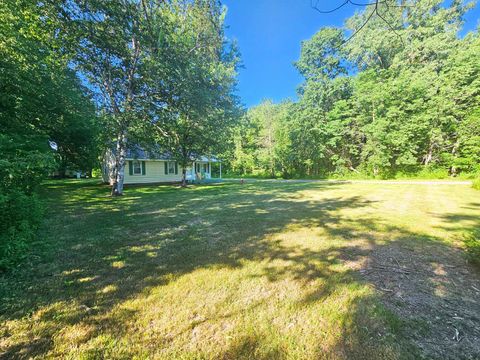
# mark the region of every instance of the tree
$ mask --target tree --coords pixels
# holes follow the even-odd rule
[[[162,83],[168,78],[169,58],[162,58],[160,62],[156,62],[164,44],[162,30],[163,18],[168,15],[170,2],[156,1],[117,1],[109,0],[100,2],[91,0],[65,3],[62,9],[65,19],[78,39],[78,47],[74,63],[77,71],[81,72],[95,95],[95,99],[108,122],[106,128],[115,144],[115,159],[113,171],[114,182],[111,195],[122,195],[123,189],[125,158],[128,146],[134,143],[128,140],[137,138],[144,127],[152,121],[147,110],[152,111],[152,108],[165,106],[165,88]]]
[[[223,15],[218,1],[201,1],[191,2],[186,0],[150,1],[111,0],[101,2],[88,0],[69,3],[66,13],[67,22],[75,24],[76,35],[80,38],[75,64],[95,92],[97,102],[108,120],[106,128],[115,144],[112,195],[122,195],[126,152],[128,148],[140,144],[151,146],[156,141],[169,150],[185,166],[194,154],[198,155],[212,145],[215,138],[210,135],[225,128],[224,124],[231,118],[233,99],[231,92],[234,82],[236,58],[235,52],[224,52]]]
[[[303,42],[300,58],[295,64],[300,73],[305,77],[305,81],[300,88],[299,92],[301,96],[297,110],[302,129],[296,142],[296,147],[302,149],[305,157],[302,161],[304,168],[301,172],[311,175],[319,175],[331,166],[330,161],[334,152],[329,146],[330,132],[328,114],[333,108],[336,102],[348,97],[350,85],[346,75],[348,71],[348,64],[345,60],[345,55],[341,45],[345,39],[341,30],[332,28],[323,28],[309,40]]]
[[[0,151],[2,155],[0,162],[0,268],[11,266],[22,256],[41,218],[41,207],[35,195],[36,189],[43,179],[55,168],[55,154],[48,141],[65,140],[64,133],[57,131],[63,127],[69,127],[74,123],[79,123],[88,118],[91,122],[95,122],[95,112],[90,100],[68,65],[71,54],[71,37],[62,31],[62,24],[59,20],[56,6],[51,2],[38,2],[15,0],[5,0],[0,3],[0,129]]]
[[[257,132],[258,130],[252,122],[248,114],[243,114],[233,131],[233,151],[229,159],[231,165],[231,169],[234,173],[243,174],[251,173],[254,169],[256,165],[256,162],[254,157],[254,153],[256,149],[256,144]]]
[[[179,163],[182,169],[182,185],[186,187],[186,170],[189,164],[203,155],[208,155],[221,150],[222,146],[227,140],[231,129],[238,116],[237,98],[232,94],[236,83],[236,72],[239,58],[234,44],[228,44],[224,34],[225,9],[215,0],[208,0],[178,5],[168,24],[171,30],[166,41],[171,45],[168,49],[175,75],[171,92],[167,102],[168,116],[155,115],[159,120],[156,124],[158,130],[158,141]]]
[[[268,172],[272,178],[276,176],[277,161],[275,154],[277,126],[278,126],[277,108],[278,107],[268,100],[251,109],[248,113],[248,115],[254,125],[258,130],[257,139],[257,146],[256,157],[260,166]]]
[[[66,78],[62,85],[61,91],[56,98],[56,103],[52,105],[52,109],[62,109],[66,113],[59,118],[55,124],[49,131],[49,138],[57,145],[56,158],[56,167],[59,171],[61,176],[64,176],[67,169],[74,170],[80,170],[90,173],[93,167],[97,167],[100,154],[100,146],[102,130],[100,126],[100,122],[94,105],[90,98],[85,95],[88,91],[80,83],[73,71],[69,70]],[[82,92],[78,91],[82,88]]]

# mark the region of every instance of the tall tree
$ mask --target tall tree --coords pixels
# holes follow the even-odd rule
[[[237,99],[233,93],[236,82],[236,74],[239,58],[235,45],[227,42],[224,32],[224,19],[227,11],[215,0],[205,0],[190,3],[176,4],[174,13],[169,22],[170,31],[166,42],[173,44],[168,49],[170,58],[174,59],[172,64],[175,78],[167,104],[168,116],[162,117],[157,124],[160,145],[167,149],[179,163],[182,169],[182,184],[186,187],[186,168],[195,160],[202,156],[221,151],[222,147],[228,140],[229,134],[238,115]]]
[[[95,94],[95,98],[108,122],[107,127],[115,144],[112,195],[121,195],[123,191],[125,160],[128,146],[144,126],[152,121],[147,111],[154,107],[165,107],[165,88],[163,84],[168,78],[169,58],[160,59],[161,68],[152,59],[157,57],[164,45],[162,21],[170,6],[169,1],[151,1],[109,0],[100,2],[91,0],[85,1],[73,1],[65,4],[64,13],[67,22],[74,25],[75,32],[79,40],[75,64],[77,71],[81,72]]]

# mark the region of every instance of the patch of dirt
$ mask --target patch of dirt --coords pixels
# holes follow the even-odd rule
[[[365,279],[385,295],[382,298],[385,306],[407,322],[404,336],[414,342],[426,358],[443,359],[480,359],[480,271],[467,263],[462,250],[437,244],[420,245],[405,243],[382,246],[373,249],[360,272]]]

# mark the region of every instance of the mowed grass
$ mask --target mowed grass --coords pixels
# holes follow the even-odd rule
[[[129,187],[122,198],[109,198],[109,188],[91,181],[51,181],[44,186],[43,194],[47,202],[47,215],[38,240],[27,260],[15,270],[1,277],[0,338],[0,358],[37,358],[126,359],[136,358],[183,359],[302,359],[323,358],[392,359],[433,355],[422,339],[435,339],[447,352],[453,347],[466,356],[475,356],[471,349],[460,348],[477,336],[458,326],[439,321],[446,330],[460,329],[463,342],[435,333],[428,320],[402,313],[402,303],[410,294],[398,284],[425,283],[425,296],[432,301],[449,300],[450,275],[464,265],[459,249],[464,231],[479,227],[480,193],[466,185],[297,183],[265,182],[213,184],[182,189],[172,186]],[[406,249],[426,260],[420,277],[416,275],[418,267],[402,251],[392,254],[391,249]],[[382,260],[386,277],[368,276],[369,264]],[[478,283],[478,273],[465,273],[468,288]],[[389,264],[402,273],[397,282],[388,268]],[[438,263],[436,253],[443,255],[444,263]],[[469,305],[475,310],[478,302]]]

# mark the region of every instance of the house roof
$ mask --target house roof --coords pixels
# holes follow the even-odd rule
[[[137,146],[127,150],[126,159],[151,160],[172,160],[173,156],[169,152],[153,151],[152,150],[148,151]],[[210,157],[204,156],[192,156],[190,161],[214,162],[222,162],[215,157],[211,156]]]

